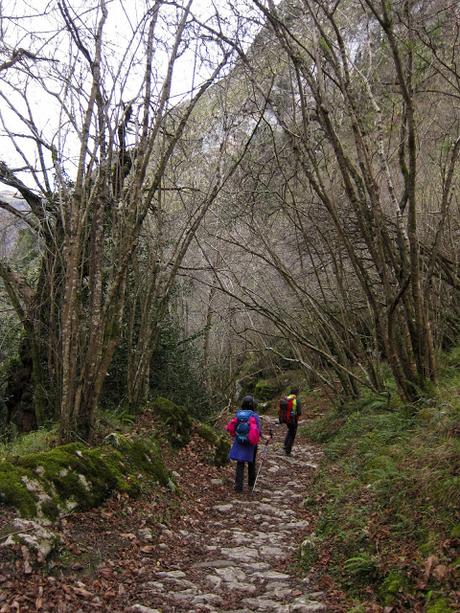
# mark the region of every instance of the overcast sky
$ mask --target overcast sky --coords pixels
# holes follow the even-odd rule
[[[14,100],[12,107],[26,117],[30,109],[37,126],[45,141],[49,141],[67,156],[67,170],[71,175],[72,159],[78,155],[78,140],[75,135],[75,130],[50,92],[58,93],[63,97],[63,79],[59,81],[51,74],[56,67],[63,68],[69,65],[69,37],[62,27],[62,17],[57,7],[57,1],[35,0],[0,0],[1,28],[0,34],[4,45],[1,61],[10,58],[13,50],[21,48],[34,53],[41,59],[36,62],[26,60],[36,74],[49,72],[49,77],[40,85],[29,81],[26,102],[20,94],[11,87],[22,87],[25,79],[13,69],[0,73],[0,77],[9,81],[10,87],[0,82],[1,90],[8,100],[0,100],[0,119],[10,132],[0,125],[0,142],[1,158],[11,167],[17,169],[26,166],[18,150],[25,152],[27,158],[35,165],[39,162],[32,141],[24,137],[30,128],[7,105]],[[145,13],[145,0],[108,0],[109,16],[105,30],[106,47],[110,52],[107,64],[113,60],[113,70],[121,56],[130,45],[141,18]],[[191,89],[193,68],[198,71],[193,82],[195,87],[210,73],[210,66],[194,60],[195,52],[203,53],[205,49],[201,42],[194,41],[175,66],[172,102],[177,102]],[[98,11],[87,9],[97,4],[97,0],[70,0],[72,16],[81,15],[81,19],[75,21],[80,28],[82,40],[90,47],[94,39],[91,33],[98,18]],[[115,79],[113,102],[121,99],[125,102],[139,94],[144,65],[140,63],[136,65],[130,64],[128,81],[122,88],[121,84],[127,72],[125,63],[121,73]],[[212,3],[208,0],[194,0],[191,10],[203,20],[212,13]],[[155,69],[160,84],[166,63],[166,55],[159,45]],[[229,2],[220,0],[223,19],[228,18],[229,33],[232,27]],[[163,40],[168,41],[167,19],[162,22]],[[75,64],[73,68],[73,77],[78,78],[82,65]],[[71,110],[80,122],[79,108]],[[110,87],[110,76],[107,82]]]

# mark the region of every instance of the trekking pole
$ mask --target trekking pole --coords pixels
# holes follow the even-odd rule
[[[251,493],[252,494],[254,493],[256,486],[261,470],[264,461],[267,455],[268,451],[268,447],[269,443],[273,437],[273,432],[271,428],[270,427],[269,434],[270,438],[266,440],[265,445],[264,452],[262,456],[262,458],[260,462],[259,467],[253,487]]]

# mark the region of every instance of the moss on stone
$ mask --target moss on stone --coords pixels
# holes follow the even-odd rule
[[[43,515],[54,520],[61,511],[68,511],[69,509],[86,510],[98,505],[115,491],[120,491],[137,496],[142,490],[142,483],[158,483],[165,486],[168,484],[169,476],[162,460],[158,444],[152,439],[129,439],[125,437],[118,437],[117,448],[107,445],[91,448],[78,444],[65,445],[48,451],[30,454],[16,459],[15,467],[9,462],[0,463],[0,500],[18,509],[21,515],[28,517]]]
[[[164,426],[165,435],[167,439],[173,447],[180,448],[186,446],[190,440],[192,425],[192,419],[184,408],[165,398],[159,396],[152,402],[151,407],[154,413],[161,421]]]
[[[25,473],[5,460],[0,463],[0,501],[5,504],[15,507],[23,517],[31,518],[37,515],[37,501],[35,497],[27,488],[22,479]],[[27,476],[31,476],[27,470]]]
[[[133,470],[140,470],[153,477],[156,481],[162,485],[167,485],[170,478],[170,476],[163,462],[160,448],[156,440],[147,438],[130,440],[126,438],[120,443],[120,449],[124,455],[125,460]]]
[[[228,461],[228,455],[230,448],[230,444],[228,438],[225,436],[220,436],[217,443],[214,456],[214,464],[219,467],[225,465]]]
[[[214,445],[216,444],[218,437],[217,432],[209,425],[202,422],[196,421],[194,425],[195,426],[195,430],[199,436],[210,443]]]
[[[254,395],[256,399],[263,402],[271,400],[281,392],[282,386],[277,379],[259,379],[255,385],[254,391]]]
[[[195,422],[194,425],[196,433],[202,438],[213,446],[214,453],[211,461],[214,465],[219,467],[225,465],[228,460],[228,453],[230,448],[230,444],[227,436],[218,433],[210,426],[202,422]]]
[[[45,516],[53,521],[57,520],[60,514],[60,509],[58,505],[53,500],[49,500],[42,503],[41,507],[42,511]]]

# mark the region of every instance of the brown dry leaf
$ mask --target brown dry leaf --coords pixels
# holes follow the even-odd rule
[[[151,545],[148,545],[141,547],[140,550],[142,553],[151,553],[155,551],[155,546]]]
[[[35,602],[35,607],[38,611],[39,610],[43,608],[43,587],[41,584],[38,588],[38,593]]]
[[[443,564],[439,564],[433,569],[432,574],[435,578],[437,580],[440,582],[444,581],[448,573],[448,568],[447,566]]]
[[[437,556],[433,555],[430,555],[427,559],[425,563],[425,567],[424,578],[427,582],[431,574],[432,569],[435,564],[437,564],[438,560]]]
[[[67,609],[67,605],[66,605],[65,601],[61,600],[58,603],[58,613],[66,613]]]
[[[300,590],[294,590],[292,593],[293,596],[298,597],[296,596],[300,596],[304,593]]]
[[[32,572],[32,567],[30,563],[30,553],[27,547],[23,545],[21,547],[21,551],[23,559],[23,569],[25,574],[31,574]]]
[[[75,593],[84,597],[92,597],[95,595],[93,594],[84,588],[80,587],[76,587],[72,586],[72,588]]]
[[[131,540],[136,540],[136,535],[132,533],[122,533],[119,535],[123,538],[125,538]]]
[[[38,551],[37,554],[37,562],[40,563],[44,563],[45,561],[45,559],[41,551]]]

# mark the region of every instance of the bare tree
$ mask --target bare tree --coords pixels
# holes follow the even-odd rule
[[[59,61],[24,66],[23,60],[7,66],[5,83],[9,90],[4,96],[10,112],[2,118],[4,128],[25,163],[24,169],[35,182],[35,189],[25,187],[16,171],[2,165],[0,180],[18,189],[27,200],[33,215],[33,222],[45,238],[45,256],[51,260],[45,271],[49,290],[47,325],[53,320],[56,331],[53,375],[62,441],[90,437],[103,383],[119,339],[126,294],[127,271],[146,219],[157,207],[163,179],[168,165],[196,105],[227,63],[230,54],[221,41],[208,37],[204,42],[191,12],[192,2],[174,5],[159,0],[151,7],[136,4],[136,23],[122,2],[109,4],[101,0],[78,10],[62,0],[47,17],[62,25],[40,48],[40,54],[58,55]],[[172,102],[173,73],[182,55],[193,39],[208,47],[207,61],[196,68],[194,88],[178,105]],[[58,119],[54,134],[45,136],[32,103],[32,94],[36,92],[47,96]],[[130,29],[124,45],[109,36],[120,11],[127,19]],[[31,140],[36,147],[38,167],[28,158],[24,138]],[[16,295],[21,287],[3,267],[3,280],[14,283]],[[12,113],[28,134],[20,133],[11,127]],[[177,250],[186,249],[187,241],[183,236]],[[75,158],[65,156],[73,153],[76,144],[79,150]],[[67,52],[67,57],[55,50],[59,46]],[[35,55],[32,36],[29,52]],[[199,223],[199,208],[192,223]]]
[[[279,7],[253,0],[266,19],[291,69],[291,79],[284,78],[292,101],[286,105],[286,97],[278,96],[284,107],[271,95],[273,110],[289,141],[299,167],[328,213],[373,315],[377,337],[381,342],[401,392],[406,398],[415,399],[436,373],[431,321],[432,305],[428,290],[430,271],[426,277],[426,262],[421,245],[423,238],[418,223],[422,208],[419,186],[423,180],[418,163],[418,146],[423,130],[417,113],[427,108],[419,93],[420,76],[416,68],[415,31],[433,15],[433,8],[428,2],[420,15],[410,2],[403,2],[400,11],[394,6],[369,0],[352,10],[345,10],[341,3],[317,2],[287,3]],[[380,76],[392,81],[393,115],[385,116],[389,96]],[[452,174],[457,163],[458,149],[455,138],[448,164]],[[448,178],[442,186],[445,196],[441,210],[451,200],[452,186]],[[346,216],[354,222],[353,235],[347,227]],[[301,5],[304,12],[303,22],[292,18],[299,15]],[[451,86],[440,92],[441,97],[449,97]],[[445,225],[441,222],[437,230],[442,234]],[[366,7],[364,16],[357,9]],[[399,161],[395,165],[393,151]]]

